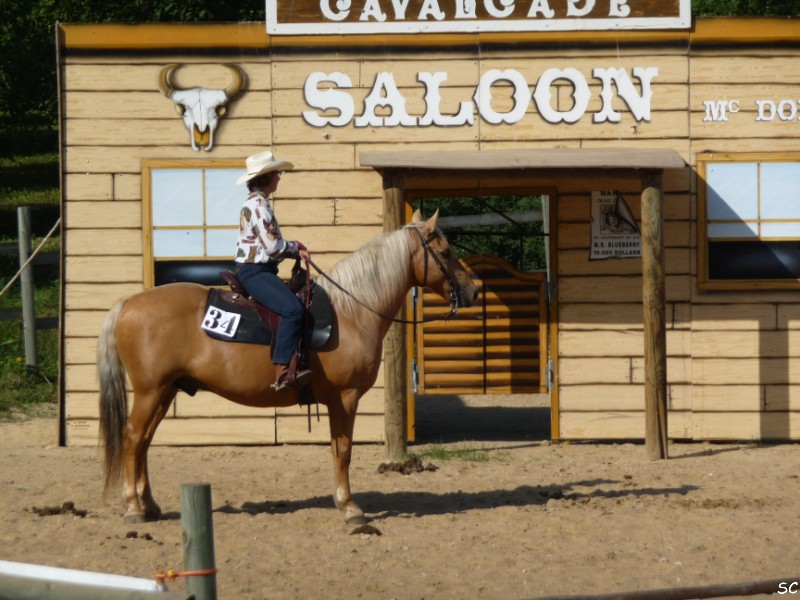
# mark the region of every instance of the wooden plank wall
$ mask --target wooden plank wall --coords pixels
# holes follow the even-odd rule
[[[693,284],[691,335],[692,355],[693,437],[698,439],[800,439],[800,373],[796,365],[800,352],[800,307],[796,291],[699,291]],[[788,98],[797,106],[796,89],[800,79],[797,69],[798,51],[796,47],[778,47],[768,50],[715,47],[694,49],[692,60],[690,100],[691,108],[692,156],[707,152],[798,152],[798,120],[784,121],[778,118],[771,121],[757,121],[757,100],[772,100],[776,105]],[[706,121],[704,101],[738,101],[741,110],[723,122]]]
[[[64,133],[64,204],[66,253],[64,337],[65,414],[68,444],[97,444],[98,418],[95,343],[108,309],[121,297],[143,290],[143,255],[141,167],[142,159],[240,159],[273,145],[277,155],[296,164],[296,171],[285,176],[275,202],[286,237],[303,240],[313,249],[316,263],[326,269],[382,230],[380,177],[368,170],[357,170],[355,144],[331,144],[324,148],[276,139],[272,126],[287,123],[272,102],[273,75],[280,90],[289,85],[274,68],[267,54],[236,57],[235,62],[247,73],[247,92],[229,105],[228,113],[220,122],[213,151],[206,155],[190,150],[189,135],[172,102],[158,91],[158,74],[163,66],[173,62],[185,65],[174,74],[176,87],[224,88],[231,76],[221,64],[232,60],[228,55],[199,57],[193,54],[126,56],[67,56],[62,69]],[[254,409],[233,404],[206,392],[193,398],[181,393],[155,438],[156,444],[279,443],[330,440],[325,407],[321,407],[321,422],[313,420],[310,434],[306,412],[299,409]],[[357,441],[375,441],[383,439],[383,394],[381,377],[377,386],[362,399],[356,431]]]
[[[636,217],[640,218],[641,183],[638,177],[595,176],[558,180],[558,199],[550,204],[556,212],[556,296],[558,303],[557,352],[557,383],[560,435],[562,439],[644,438],[644,375],[641,259],[617,259],[589,261],[591,225],[591,190],[619,189]],[[668,317],[668,380],[670,437],[691,437],[689,318],[691,243],[690,170],[664,173],[664,197]],[[686,116],[688,93],[688,58],[686,48],[675,47],[652,54],[646,50],[585,53],[583,60],[592,64],[620,64],[624,66],[657,66],[660,72],[653,85],[653,112],[651,122],[636,123],[623,112],[624,127],[577,142],[581,147],[673,147],[689,162],[688,122]]]
[[[66,356],[66,410],[70,443],[95,443],[97,412],[94,343],[106,311],[118,297],[142,290],[141,159],[198,158],[188,145],[188,134],[170,102],[157,91],[158,72],[167,63],[187,64],[175,73],[175,87],[225,87],[230,75],[219,63],[233,61],[247,72],[247,92],[232,104],[218,131],[212,158],[242,158],[271,144],[279,157],[295,163],[297,169],[284,178],[275,203],[287,236],[308,242],[324,268],[353,250],[382,229],[380,177],[357,163],[363,151],[410,149],[445,151],[512,148],[520,145],[546,147],[667,146],[688,149],[686,111],[687,58],[682,48],[652,53],[612,46],[605,50],[567,49],[475,48],[397,53],[390,57],[367,50],[344,52],[278,51],[241,57],[184,54],[147,56],[69,56],[63,71],[65,127],[67,250]],[[565,397],[562,435],[570,437],[640,436],[635,424],[641,417],[641,384],[628,373],[641,370],[641,343],[631,342],[626,356],[589,357],[581,330],[600,306],[625,312],[640,303],[639,261],[584,264],[588,249],[588,189],[606,189],[617,182],[597,181],[589,188],[567,176],[558,182],[563,222],[558,231],[562,284],[558,296],[564,307],[565,326],[560,343]],[[314,71],[347,73],[353,83],[357,107],[381,71],[392,71],[412,115],[424,112],[424,87],[416,81],[416,72],[430,70],[431,60],[449,75],[442,89],[444,113],[455,112],[459,101],[471,98],[482,74],[491,69],[517,69],[532,87],[547,67],[577,68],[591,84],[592,99],[586,115],[577,124],[552,125],[541,120],[532,101],[523,120],[514,125],[491,126],[477,117],[474,127],[433,128],[407,127],[359,127],[313,128],[302,120],[304,78]],[[256,411],[204,396],[192,399],[180,395],[169,418],[174,421],[159,430],[156,443],[259,443],[327,440],[326,427],[318,426],[308,435],[305,419],[295,411]],[[611,66],[627,68],[657,66],[651,122],[636,123],[619,98],[613,104],[624,113],[621,124],[593,124],[591,115],[600,108],[599,82],[591,77],[592,68]],[[687,219],[687,173],[668,178],[668,215],[677,220]],[[359,439],[380,439],[382,435],[381,378],[361,409],[372,422]],[[508,180],[457,181],[460,188],[519,186],[553,187],[551,179],[509,182]],[[671,242],[674,280],[686,276],[686,239]],[[572,106],[571,87],[560,81],[553,106],[566,111]],[[570,374],[575,361],[591,361],[584,373],[603,373],[601,382]],[[514,100],[497,85],[493,107],[510,108]],[[607,426],[607,411],[626,415],[625,428]],[[640,330],[639,326],[623,321],[616,329],[622,334]],[[415,181],[417,187],[451,187],[453,183]],[[615,376],[605,366],[630,365]],[[679,293],[672,301],[683,302],[687,293]],[[678,222],[671,235],[681,238]]]
[[[365,47],[312,50],[306,47],[240,52],[214,48],[202,51],[65,53],[61,70],[63,118],[66,270],[64,378],[68,444],[97,443],[97,389],[94,348],[105,315],[117,298],[143,289],[142,159],[240,159],[270,146],[297,169],[285,176],[275,202],[286,236],[305,241],[325,269],[382,230],[381,176],[358,165],[361,152],[410,149],[428,151],[505,149],[519,147],[659,147],[676,149],[690,165],[700,151],[772,150],[797,150],[795,130],[773,124],[757,128],[750,117],[729,128],[704,123],[702,99],[737,94],[744,107],[764,89],[786,96],[797,83],[796,51],[693,50],[691,59],[686,41],[664,45],[617,42],[598,47],[557,44],[447,47],[387,53]],[[675,438],[800,437],[800,394],[789,361],[798,354],[798,310],[791,293],[698,293],[695,284],[696,184],[691,169],[665,174],[665,187],[670,435]],[[419,189],[528,187],[555,190],[557,218],[555,267],[559,308],[557,355],[561,438],[642,438],[644,430],[641,260],[588,261],[591,190],[618,188],[639,218],[639,180],[602,177],[591,179],[555,175],[543,178],[472,178],[410,182]],[[424,113],[424,87],[416,79],[417,71],[444,70],[450,75],[442,87],[442,113],[455,113],[459,101],[471,99],[481,75],[491,69],[518,69],[532,88],[544,69],[576,67],[589,80],[592,96],[588,112],[578,123],[553,125],[540,118],[532,101],[523,120],[513,125],[491,126],[477,116],[473,127],[312,127],[303,121],[305,78],[314,71],[346,73],[353,82],[357,111],[379,72],[391,70],[413,116]],[[300,410],[252,410],[202,394],[192,399],[182,395],[157,435],[156,444],[327,442],[326,418],[308,433],[306,418]],[[172,62],[188,65],[174,73],[177,86],[225,87],[230,79],[223,63],[235,63],[247,73],[248,87],[223,116],[212,153],[192,152],[188,133],[170,101],[158,92],[159,69]],[[615,100],[622,122],[594,124],[591,117],[600,107],[599,82],[591,77],[593,67],[657,67],[650,122],[636,122],[622,100]],[[364,400],[355,428],[358,441],[383,438],[383,392],[381,378]],[[565,111],[572,107],[571,88],[559,81],[553,105]],[[493,107],[510,107],[513,100],[496,86]]]

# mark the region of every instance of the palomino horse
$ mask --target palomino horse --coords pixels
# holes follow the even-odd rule
[[[189,282],[160,286],[123,299],[111,309],[98,340],[98,370],[100,382],[100,428],[105,447],[105,485],[107,491],[122,482],[128,523],[159,519],[160,509],[152,494],[147,465],[147,454],[156,430],[182,385],[208,390],[242,405],[265,407],[288,406],[298,402],[295,392],[278,395],[269,388],[275,376],[267,347],[213,340],[201,328],[209,288]],[[453,254],[437,225],[438,212],[425,222],[417,210],[409,226],[379,236],[332,268],[328,280],[319,277],[316,282],[328,291],[335,314],[334,332],[325,347],[309,353],[313,396],[328,408],[335,479],[334,501],[349,523],[365,523],[364,511],[352,500],[349,478],[353,429],[359,399],[375,383],[381,360],[383,339],[412,286],[427,286],[451,301],[452,308],[473,305],[478,289]],[[129,413],[124,379],[126,370],[134,392],[133,404]]]

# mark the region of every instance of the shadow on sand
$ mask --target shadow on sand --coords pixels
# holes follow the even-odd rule
[[[463,396],[455,395],[419,395],[416,399],[416,443],[441,443],[467,441],[541,441],[550,439],[550,400],[548,395],[512,395]]]

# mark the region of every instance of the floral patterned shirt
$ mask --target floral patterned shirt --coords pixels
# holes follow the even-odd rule
[[[278,262],[287,257],[298,257],[298,247],[297,242],[285,240],[282,236],[280,227],[274,214],[269,198],[259,191],[254,191],[249,194],[242,207],[240,215],[240,226],[235,261],[242,263],[255,263]]]

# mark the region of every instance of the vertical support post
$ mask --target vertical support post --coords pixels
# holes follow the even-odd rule
[[[215,570],[215,561],[211,493],[210,484],[182,484],[180,490],[181,524],[183,532],[184,560],[184,568],[188,571]],[[187,591],[198,600],[217,600],[216,575],[212,573],[205,575],[194,575],[187,577]]]
[[[645,441],[648,457],[653,460],[668,458],[668,447],[666,377],[666,321],[665,298],[665,270],[663,224],[663,174],[659,172],[643,172],[641,205],[642,223],[643,305],[644,319],[645,407]]]
[[[28,265],[20,274],[22,318],[25,358],[26,367],[38,367],[36,336],[36,330],[34,296],[34,281],[32,265]],[[21,206],[17,208],[18,226],[19,262],[21,269],[28,260],[31,250],[31,215],[29,206]]]
[[[384,341],[384,362],[385,384],[384,399],[386,451],[388,460],[392,461],[401,459],[407,451],[407,426],[408,422],[406,356],[405,337],[403,327],[400,323],[392,323]],[[384,201],[383,205],[384,223],[384,231],[393,231],[404,225],[404,175],[394,172],[384,172],[383,177]]]

